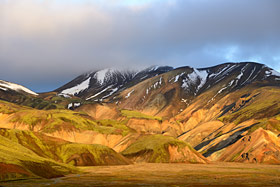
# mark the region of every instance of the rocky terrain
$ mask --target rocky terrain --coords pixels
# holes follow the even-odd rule
[[[280,164],[280,73],[262,64],[249,62],[242,63],[227,63],[207,68],[180,67],[176,69],[168,66],[160,67],[156,66],[137,72],[108,69],[86,73],[52,92],[38,94],[19,85],[2,81],[0,85],[0,180],[20,179],[37,176],[48,178],[80,172],[74,166],[88,166],[129,164],[142,162],[155,163],[193,163],[230,162]],[[42,168],[42,174],[47,170],[50,175],[46,176],[39,173],[37,167]]]

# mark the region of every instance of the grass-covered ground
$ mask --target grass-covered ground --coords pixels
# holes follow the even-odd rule
[[[280,166],[276,165],[258,165],[252,164],[230,163],[196,164],[166,164],[142,163],[138,164],[123,166],[108,166],[86,167],[80,167],[81,170],[87,172],[87,174],[71,175],[61,178],[48,180],[44,179],[5,182],[0,185],[17,187],[22,186],[37,186],[41,187],[46,186],[109,186],[120,186],[124,187],[131,186],[170,186],[174,187],[178,186],[195,187],[201,186],[220,187],[232,187],[236,186],[247,187],[280,186]]]

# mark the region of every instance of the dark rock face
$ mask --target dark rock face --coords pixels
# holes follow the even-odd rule
[[[149,78],[156,76],[169,71],[173,70],[173,68],[168,66],[153,66],[155,67],[148,68],[138,72],[130,71],[122,71],[111,69],[106,69],[98,71],[90,72],[79,76],[65,85],[55,90],[56,92],[60,92],[62,94],[68,94],[77,96],[88,100],[90,99],[102,101],[102,100],[117,94],[117,93],[138,83]],[[87,84],[86,87],[78,87],[82,84]]]
[[[111,100],[122,91],[135,85],[147,79],[158,76],[165,73],[170,74],[174,72],[179,72],[179,74],[175,74],[175,76],[168,81],[171,83],[179,82],[184,96],[195,97],[207,90],[224,81],[227,80],[223,88],[222,87],[218,93],[234,91],[254,82],[263,82],[264,84],[275,85],[279,85],[280,79],[280,74],[272,69],[262,64],[249,62],[244,62],[242,63],[227,63],[207,68],[199,68],[197,69],[189,67],[182,67],[175,69],[168,66],[155,66],[138,72],[126,71],[120,71],[112,69],[107,69],[88,73],[81,75],[65,85],[55,90],[57,92],[64,94],[74,95],[87,100],[103,101],[105,99]]]

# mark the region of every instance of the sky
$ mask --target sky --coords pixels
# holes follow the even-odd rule
[[[252,61],[261,63],[280,71],[280,0],[274,0],[128,0],[0,0],[0,79],[18,83],[38,92],[51,91],[63,85],[82,73],[105,68],[139,69],[154,65],[167,65],[175,67],[183,66],[202,67],[207,67],[227,62],[233,62]]]

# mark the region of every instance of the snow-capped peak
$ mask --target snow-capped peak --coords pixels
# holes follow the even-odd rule
[[[22,91],[32,95],[38,95],[38,94],[23,86],[13,83],[0,80],[0,86],[1,86],[0,88],[3,90],[7,91],[7,88],[13,90],[18,91]]]
[[[154,77],[163,73],[173,70],[173,68],[168,66],[154,66],[140,71],[126,70],[120,70],[112,68],[104,69],[97,71],[92,71],[81,75],[76,78],[70,82],[60,88],[56,90],[59,94],[68,95],[75,95],[87,99],[93,99],[98,100],[107,98],[131,86],[131,84],[136,84],[149,78]]]

